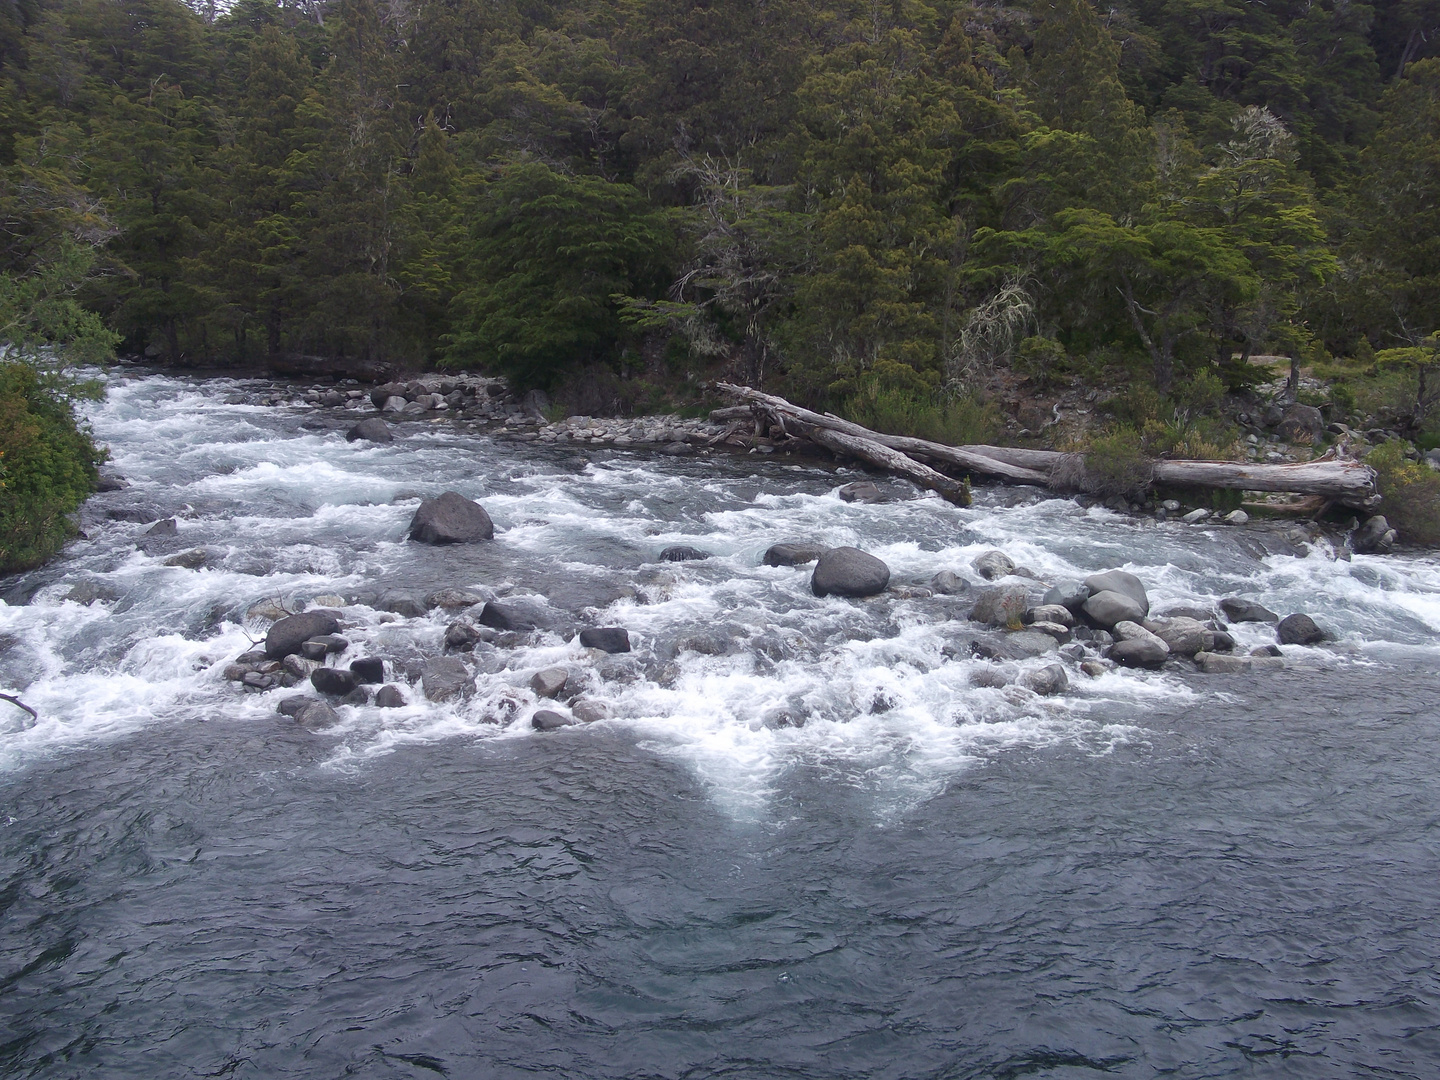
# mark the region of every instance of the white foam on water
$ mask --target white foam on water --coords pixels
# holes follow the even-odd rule
[[[148,524],[101,519],[38,579],[48,582],[26,606],[0,605],[0,682],[42,714],[35,724],[0,702],[0,768],[155,725],[228,717],[276,725],[275,701],[296,690],[247,695],[220,674],[266,627],[241,622],[250,603],[269,597],[298,601],[408,587],[420,552],[404,538],[417,498],[452,488],[483,500],[499,531],[486,556],[504,567],[499,580],[460,569],[444,585],[523,593],[512,582],[632,582],[636,593],[578,621],[628,628],[637,652],[606,661],[553,634],[483,655],[473,698],[435,705],[410,685],[406,707],[339,706],[340,724],[325,733],[331,768],[355,768],[404,746],[454,739],[574,739],[584,731],[533,732],[528,721],[543,702],[528,687],[533,672],[560,663],[612,714],[603,723],[688,766],[738,815],[769,805],[787,777],[802,772],[872,792],[883,813],[911,807],[995,754],[1064,744],[1093,754],[1145,740],[1144,711],[1231,694],[1235,683],[1183,680],[1172,672],[1112,672],[1090,679],[1068,664],[1069,691],[1046,699],[1013,685],[994,690],[970,685],[982,662],[954,648],[979,630],[963,621],[965,599],[815,599],[807,568],[761,566],[769,545],[794,540],[858,546],[886,560],[895,585],[922,585],[943,569],[983,586],[970,563],[994,547],[1047,582],[1123,567],[1147,582],[1155,612],[1241,594],[1282,614],[1306,610],[1339,639],[1336,650],[1285,649],[1296,663],[1339,665],[1440,659],[1440,561],[1431,555],[1335,560],[1322,543],[1302,557],[1246,555],[1232,530],[1137,521],[1073,502],[982,490],[968,509],[885,482],[902,500],[874,505],[844,503],[836,492],[854,473],[780,462],[674,459],[631,453],[502,445],[447,424],[405,427],[393,445],[345,444],[343,416],[285,406],[225,403],[231,395],[255,397],[265,384],[151,377],[112,381],[109,396],[88,412],[96,434],[133,488],[110,499],[153,500],[157,513],[179,514],[178,547],[137,552]],[[406,620],[355,602],[343,610],[351,648],[338,662],[375,654],[414,664],[439,652],[450,612]],[[196,571],[162,565],[167,554],[193,545],[218,553],[213,565]],[[711,553],[703,562],[654,563],[661,549],[680,543]],[[1274,641],[1273,625],[1241,624],[1232,629],[1243,648]],[[78,583],[101,587],[103,597],[86,606],[64,599]],[[1013,675],[1057,660],[1052,655],[1002,666]],[[329,418],[330,428],[304,429],[307,417]],[[605,550],[609,566],[587,562],[589,550]]]

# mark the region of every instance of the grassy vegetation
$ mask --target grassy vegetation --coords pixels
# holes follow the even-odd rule
[[[841,413],[851,421],[881,432],[922,438],[951,445],[959,445],[994,442],[1000,429],[999,417],[994,407],[967,396],[947,393],[926,388],[886,386],[875,380],[864,383],[845,400]]]
[[[74,531],[66,516],[75,510],[96,486],[98,464],[104,458],[87,433],[77,426],[72,399],[78,389],[41,374],[32,364],[12,360],[0,362],[0,573],[34,567],[55,553]]]

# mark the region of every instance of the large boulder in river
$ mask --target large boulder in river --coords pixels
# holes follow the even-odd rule
[[[1118,570],[1088,576],[1082,583],[1090,589],[1091,596],[1104,592],[1116,592],[1131,598],[1142,608],[1142,616],[1148,615],[1150,606],[1146,590],[1140,579],[1130,573]]]
[[[487,602],[481,612],[479,619],[481,624],[502,631],[527,632],[539,629],[550,629],[554,624],[554,619],[540,603],[521,599]]]
[[[1079,611],[1092,592],[1084,583],[1071,580],[1062,580],[1046,591],[1042,599],[1043,605],[1057,605],[1065,607],[1073,613]]]
[[[970,615],[973,621],[994,626],[1019,626],[1029,605],[1028,587],[1021,585],[1005,585],[985,589],[979,595]]]
[[[267,633],[265,650],[268,658],[277,660],[299,651],[302,644],[312,638],[335,634],[339,628],[338,622],[333,615],[322,611],[313,611],[285,617],[274,623]]]
[[[1279,623],[1279,615],[1255,602],[1242,598],[1232,597],[1221,600],[1219,605],[1226,618],[1232,623],[1247,622],[1260,622]]]
[[[876,557],[853,547],[840,547],[827,550],[819,557],[811,581],[812,592],[819,597],[834,595],[853,597],[866,597],[882,593],[889,584],[890,571],[887,565]]]
[[[1112,628],[1118,623],[1127,621],[1137,623],[1143,621],[1149,607],[1137,602],[1133,597],[1114,590],[1101,590],[1092,594],[1082,605],[1081,610],[1092,623],[1107,630]]]
[[[802,542],[782,543],[773,545],[765,552],[762,561],[763,565],[778,567],[803,565],[818,560],[826,549],[822,544]]]
[[[1192,656],[1215,645],[1215,633],[1207,628],[1205,624],[1192,618],[1174,617],[1144,623],[1144,628],[1163,640],[1173,655]]]
[[[1152,635],[1146,638],[1135,638],[1118,642],[1107,651],[1107,658],[1123,666],[1154,669],[1162,667],[1169,656],[1169,649],[1163,642]]]
[[[1299,645],[1311,645],[1320,643],[1327,639],[1328,635],[1320,629],[1310,616],[1298,613],[1289,615],[1280,621],[1277,627],[1277,637],[1280,644]]]
[[[393,437],[388,424],[382,419],[378,417],[372,417],[361,421],[350,429],[345,436],[346,442],[363,441],[386,443],[393,441]]]
[[[432,544],[465,543],[493,539],[494,527],[488,513],[477,503],[456,492],[448,491],[435,498],[423,500],[412,519],[409,534],[410,540]]]

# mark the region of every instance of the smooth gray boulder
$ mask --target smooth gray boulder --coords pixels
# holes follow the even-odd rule
[[[307,706],[317,699],[304,695],[294,695],[282,699],[277,706],[277,712],[285,716],[294,717]]]
[[[1069,686],[1068,677],[1062,665],[1053,663],[1042,668],[1024,673],[1020,679],[1020,685],[1042,696],[1048,696],[1064,692]]]
[[[394,441],[389,425],[379,417],[370,417],[353,426],[346,434],[345,438],[347,442],[364,441],[383,443],[388,443]]]
[[[969,583],[954,572],[943,570],[936,573],[931,580],[930,587],[938,595],[960,595],[969,591]]]
[[[1126,621],[1140,623],[1145,617],[1148,605],[1142,605],[1129,595],[1111,590],[1101,590],[1093,593],[1081,607],[1082,612],[1093,623],[1106,629],[1112,628],[1118,623]]]
[[[1249,622],[1260,622],[1279,623],[1279,615],[1255,602],[1242,598],[1232,597],[1221,600],[1219,606],[1227,619],[1232,623]]]
[[[885,562],[852,546],[827,549],[818,559],[811,581],[812,592],[818,597],[833,595],[852,597],[867,597],[883,592],[889,583],[890,571]]]
[[[1172,654],[1184,656],[1193,656],[1206,649],[1207,644],[1214,645],[1214,632],[1209,630],[1203,623],[1189,618],[1178,617],[1148,621],[1142,625],[1166,643]]]
[[[581,699],[572,704],[571,709],[573,716],[578,720],[585,723],[591,723],[608,718],[609,710],[605,703],[594,699]]]
[[[1161,667],[1169,657],[1168,647],[1152,636],[1147,639],[1136,639],[1118,642],[1109,648],[1106,655],[1109,659],[1124,666],[1155,669]]]
[[[352,672],[336,668],[322,667],[313,671],[310,676],[310,681],[318,692],[337,697],[347,694],[356,687],[356,679]]]
[[[156,522],[144,531],[143,535],[162,538],[178,536],[178,524],[176,518],[170,517]]]
[[[1142,615],[1148,615],[1150,606],[1146,590],[1139,577],[1119,569],[1088,576],[1083,582],[1090,590],[1092,596],[1104,592],[1116,592],[1130,597],[1138,603],[1142,609]]]
[[[1054,623],[1067,627],[1073,626],[1075,620],[1070,610],[1063,605],[1046,603],[1038,606],[1028,612],[1026,617],[1033,622],[1047,622]]]
[[[1091,594],[1090,588],[1083,583],[1071,580],[1063,580],[1046,591],[1041,602],[1046,605],[1060,605],[1075,613],[1080,609]]]
[[[452,657],[439,657],[427,661],[421,671],[422,689],[427,699],[434,702],[442,702],[467,696],[475,690],[474,680],[468,667],[459,659]]]
[[[440,608],[451,610],[467,608],[482,604],[493,598],[493,593],[483,593],[472,589],[443,588],[430,593],[425,599],[426,608]]]
[[[266,656],[270,659],[281,659],[285,656],[299,651],[302,644],[311,639],[334,634],[340,629],[336,617],[320,610],[287,616],[276,621],[267,632],[265,648]]]
[[[1277,627],[1277,638],[1281,645],[1313,645],[1324,641],[1329,637],[1308,615],[1296,613],[1281,619]]]
[[[1029,605],[1028,587],[1021,585],[1006,585],[983,589],[970,613],[970,620],[993,626],[1019,626]]]
[[[766,550],[762,559],[763,565],[776,567],[804,565],[817,560],[826,549],[823,545],[805,542],[775,544]]]
[[[1004,553],[998,550],[990,550],[975,558],[972,562],[972,566],[980,576],[986,580],[994,580],[1014,573],[1016,566]]]
[[[302,655],[311,660],[323,661],[327,655],[343,652],[349,647],[349,640],[336,634],[327,634],[308,639],[302,643],[299,650]]]
[[[538,731],[552,731],[571,726],[577,726],[580,722],[573,715],[553,710],[539,710],[532,716],[531,723],[532,728]]]
[[[456,492],[448,491],[435,498],[422,500],[410,524],[409,537],[412,541],[434,544],[467,543],[493,539],[494,527],[488,513],[477,503]]]
[[[409,618],[418,618],[426,615],[427,608],[422,597],[412,592],[399,590],[387,590],[381,594],[374,605],[377,610],[389,612]]]
[[[551,627],[553,620],[547,611],[538,603],[531,601],[517,600],[497,601],[487,601],[478,619],[484,625],[500,631],[526,632]]]
[[[1353,531],[1350,537],[1351,546],[1354,552],[1362,554],[1382,554],[1390,551],[1398,539],[1398,533],[1390,526],[1385,516],[1377,515],[1366,520],[1360,527]]]
[[[1027,626],[1030,632],[1043,634],[1050,637],[1060,644],[1068,644],[1072,638],[1072,631],[1068,626],[1059,623],[1044,621],[1036,621]]]
[[[627,653],[632,651],[628,631],[620,627],[601,627],[599,628],[587,628],[580,631],[579,640],[582,647],[598,649],[609,654]]]

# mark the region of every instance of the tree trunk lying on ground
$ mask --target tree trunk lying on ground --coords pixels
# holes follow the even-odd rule
[[[924,461],[975,475],[1069,491],[1094,489],[1083,455],[1044,450],[980,445],[950,446],[916,438],[878,433],[830,414],[821,414],[795,405],[778,396],[727,383],[717,383],[717,390],[745,401],[760,430],[777,428],[789,435],[804,438],[839,454],[858,458],[909,478],[963,505],[956,482]],[[1347,506],[1370,510],[1378,503],[1374,470],[1358,461],[1330,460],[1283,464],[1257,464],[1223,461],[1156,460],[1150,466],[1151,482],[1182,487],[1282,492],[1319,496]],[[716,411],[726,419],[740,419],[742,406]]]

